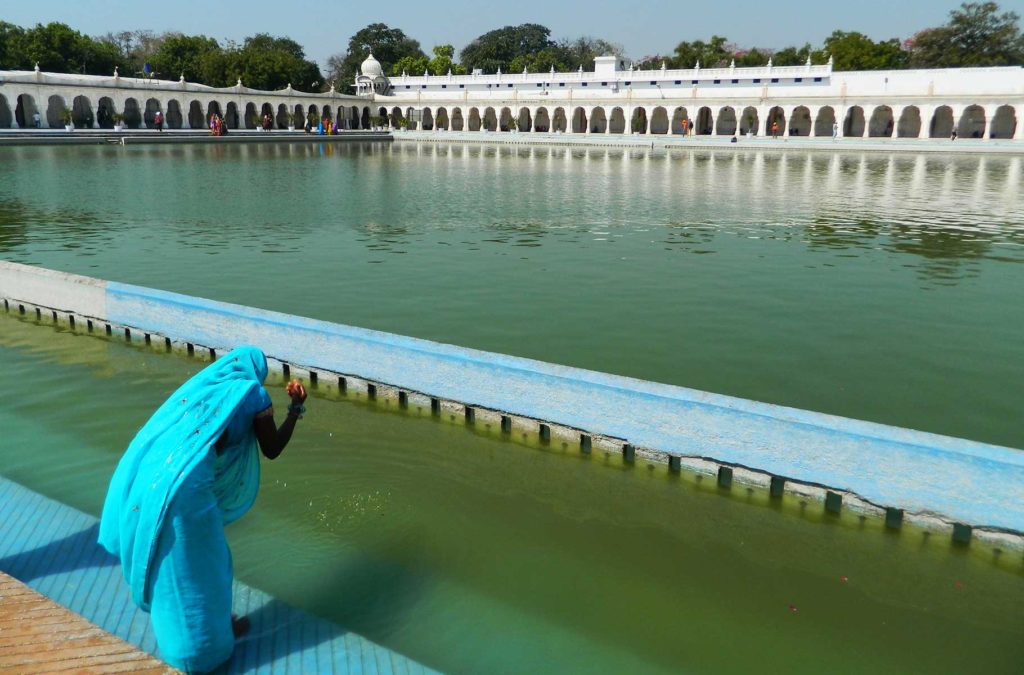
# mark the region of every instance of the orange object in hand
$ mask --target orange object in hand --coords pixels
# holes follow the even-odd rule
[[[286,386],[286,392],[289,396],[293,396],[299,392],[300,382],[296,379],[292,379]]]

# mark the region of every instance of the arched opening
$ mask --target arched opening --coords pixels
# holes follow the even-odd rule
[[[125,126],[130,129],[137,129],[141,127],[143,123],[142,113],[138,101],[133,98],[126,99],[123,113],[123,122]]]
[[[812,125],[811,115],[809,109],[805,106],[799,106],[794,109],[789,122],[789,130],[790,136],[805,137],[810,136]]]
[[[695,130],[695,134],[700,135],[711,135],[713,128],[713,116],[710,108],[705,106],[699,109],[697,116]]]
[[[405,112],[406,129],[411,130],[415,130],[419,128],[421,120],[421,113],[418,111],[414,111],[413,107],[408,107]]]
[[[634,133],[643,134],[648,134],[648,121],[646,111],[643,107],[635,109],[630,121],[630,128]]]
[[[474,132],[481,130],[481,120],[478,108],[470,108],[469,119],[469,123],[468,130]]]
[[[108,97],[101,97],[97,103],[96,122],[99,128],[106,129],[112,129],[114,125],[114,115],[116,112],[112,99]]]
[[[249,101],[245,106],[243,120],[244,128],[249,130],[254,129],[258,126],[259,121],[255,104]],[[228,103],[228,126],[234,129],[234,124],[232,124],[231,119],[236,109],[234,102]]]
[[[541,107],[536,112],[536,118],[533,124],[534,130],[538,132],[546,132],[550,130],[551,125],[548,112],[546,108]]]
[[[815,135],[821,137],[833,135],[833,128],[836,121],[834,108],[830,106],[824,106],[818,112],[815,122]]]
[[[730,136],[736,134],[738,126],[735,111],[731,106],[725,106],[719,110],[716,126],[717,135],[722,136]]]
[[[296,104],[293,111],[293,122],[296,127],[300,128],[304,128],[306,120],[305,114],[305,110],[301,104]]]
[[[343,107],[339,107],[339,127],[343,124],[345,128],[355,130],[360,128],[359,117],[359,109],[355,105],[347,108]]]
[[[779,106],[775,106],[770,109],[767,116],[765,130],[766,134],[774,137],[783,135],[786,128],[786,122],[785,111]]]
[[[524,107],[520,109],[517,121],[517,127],[520,131],[524,131],[528,132],[533,130],[532,120],[529,109]]]
[[[497,130],[497,122],[498,122],[495,110],[489,106],[485,110],[482,122],[483,128],[487,131],[492,132]]]
[[[93,128],[94,124],[93,115],[90,99],[82,95],[74,97],[72,104],[72,122],[76,127],[86,129]],[[0,127],[3,127],[2,123],[0,123]]]
[[[984,138],[986,123],[986,119],[984,109],[977,105],[970,105],[964,111],[958,124],[958,136],[962,138],[970,138],[977,139]]]
[[[150,129],[156,128],[155,118],[156,112],[161,111],[160,102],[154,98],[150,98],[146,100],[143,119],[145,128]]]
[[[673,112],[673,113],[670,125],[670,134],[689,134],[690,123],[687,110],[683,107],[677,107]]]
[[[422,130],[432,130],[434,126],[434,122],[432,112],[430,108],[425,108],[422,113]]]
[[[370,107],[364,106],[362,110],[360,121],[362,129],[369,129],[371,125],[370,122]]]
[[[606,133],[607,129],[607,122],[605,112],[602,107],[596,107],[591,111],[590,126],[591,133]]]
[[[897,127],[897,137],[902,138],[917,138],[920,134],[921,126],[922,122],[918,106],[907,106],[902,112]]]
[[[397,107],[393,107],[390,114],[390,123],[393,128],[397,129],[401,128],[401,124],[403,117],[401,110]]]
[[[949,106],[939,106],[934,113],[930,125],[929,137],[934,138],[947,138],[951,136],[954,126],[952,110]]]
[[[289,127],[288,120],[288,109],[286,104],[279,104],[275,118],[275,124],[277,128],[282,129]]]
[[[335,117],[332,107],[328,105],[324,105],[321,112],[321,119],[326,121],[328,125],[333,124]]]
[[[669,120],[667,110],[660,106],[653,109],[650,122],[650,133],[662,135],[669,133]]]
[[[190,128],[195,129],[203,129],[207,124],[208,117],[204,117],[201,103],[197,100],[190,101],[188,119]]]
[[[452,118],[451,129],[454,131],[463,131],[465,128],[465,122],[461,108],[454,108],[452,114]]]
[[[0,129],[11,128],[14,124],[14,116],[5,97],[0,93]]]
[[[274,125],[274,112],[273,107],[270,103],[266,102],[262,104],[260,112],[260,123],[272,129]]]
[[[229,102],[224,117],[224,121],[227,128],[232,129],[237,129],[241,127],[237,105],[233,102]]]
[[[209,125],[210,119],[214,116],[222,117],[222,110],[219,102],[215,101],[210,101],[207,106],[206,119],[206,124]]]
[[[621,134],[626,132],[626,122],[623,110],[618,107],[612,109],[609,119],[609,133]]]
[[[873,111],[868,126],[868,137],[891,137],[894,129],[894,118],[892,110],[889,106],[883,105],[876,107]]]
[[[501,109],[498,122],[498,129],[501,131],[510,131],[512,123],[512,114],[510,109],[506,107]]]
[[[440,130],[448,130],[450,127],[449,117],[447,111],[444,107],[438,108],[436,119],[436,128]]]
[[[306,115],[311,127],[315,129],[321,124],[322,120],[319,109],[316,105],[310,105],[307,109]]]
[[[573,112],[571,132],[576,133],[584,133],[588,127],[588,121],[586,113],[582,107],[578,107]]]
[[[168,129],[181,129],[183,125],[183,117],[179,101],[172,99],[167,104],[166,122]]]
[[[848,109],[843,126],[843,135],[846,137],[863,137],[865,130],[865,118],[863,109],[859,106],[854,106]]]
[[[46,119],[48,126],[52,128],[63,127],[64,123],[61,117],[65,107],[64,99],[58,95],[51,95],[48,99],[48,103],[46,113]]]
[[[565,133],[568,127],[568,121],[566,117],[565,109],[561,107],[557,107],[554,112],[554,115],[552,121],[551,130],[557,133]]]
[[[740,122],[740,130],[743,135],[756,135],[759,128],[759,116],[756,108],[752,106],[748,106],[742,111]]]
[[[15,121],[20,128],[29,128],[35,126],[34,121],[34,115],[37,111],[34,100],[28,93],[17,96],[15,114]]]
[[[1009,105],[1005,105],[998,107],[991,121],[989,134],[990,138],[997,139],[1012,139],[1016,131],[1018,121],[1013,107]]]
[[[378,119],[374,123],[375,128],[379,128],[387,124],[387,120],[388,114],[386,108],[382,107],[378,109],[377,115]]]

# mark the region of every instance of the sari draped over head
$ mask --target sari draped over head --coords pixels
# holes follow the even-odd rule
[[[163,403],[136,435],[116,468],[109,487],[101,517],[99,543],[119,559],[134,602],[145,611],[150,611],[155,558],[161,534],[169,527],[169,513],[175,496],[194,471],[209,460],[213,447],[229,428],[242,430],[237,434],[228,434],[230,444],[218,450],[211,488],[224,525],[243,515],[253,505],[259,485],[259,460],[251,412],[244,409],[257,393],[270,405],[261,386],[267,375],[266,356],[254,347],[241,347],[230,352],[188,380]],[[197,569],[196,583],[202,583],[206,570]],[[223,542],[222,526],[218,537]],[[244,420],[239,413],[249,413]]]

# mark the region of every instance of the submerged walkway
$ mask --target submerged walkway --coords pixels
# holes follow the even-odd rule
[[[159,656],[148,616],[132,603],[117,560],[96,543],[99,520],[0,477],[0,570],[55,602],[74,613],[147,654]],[[239,641],[230,662],[219,673],[406,673],[413,674],[433,672],[414,662],[330,622],[303,613],[264,593],[236,582],[234,592],[234,611],[251,619],[251,632]],[[131,672],[168,667],[143,654],[89,642],[99,639],[86,623],[61,625],[59,637],[51,632],[55,610],[19,608],[32,615],[13,619],[8,606],[26,595],[0,574],[0,671],[35,672],[64,668],[79,672],[94,664],[99,672],[122,672],[111,656],[109,667],[99,668],[100,661],[68,661],[71,651],[82,656],[121,653]],[[43,643],[27,650],[33,636],[50,632],[53,643],[61,639],[66,647],[48,653]],[[106,635],[103,644],[123,644]]]

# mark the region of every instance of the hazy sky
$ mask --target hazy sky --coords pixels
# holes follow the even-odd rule
[[[555,38],[591,35],[622,44],[630,57],[671,52],[676,42],[722,35],[742,46],[780,47],[809,41],[816,46],[835,29],[864,32],[873,38],[907,37],[919,29],[944,23],[951,9],[960,5],[959,0],[729,0],[715,3],[680,0],[636,0],[632,2],[597,0],[546,3],[544,8],[525,7],[536,3],[400,0],[379,3],[247,1],[222,3],[215,0],[176,0],[172,2],[51,0],[44,2],[18,2],[3,0],[0,19],[23,26],[59,20],[87,34],[98,35],[111,31],[145,29],[161,32],[170,30],[238,41],[259,31],[292,38],[306,47],[307,55],[323,65],[329,55],[345,50],[350,35],[368,23],[383,22],[419,40],[427,53],[434,44],[451,43],[459,49],[479,34],[506,25],[534,22],[550,27]],[[1001,8],[1024,15],[1024,0],[1001,0]],[[295,10],[306,5],[308,12]]]

